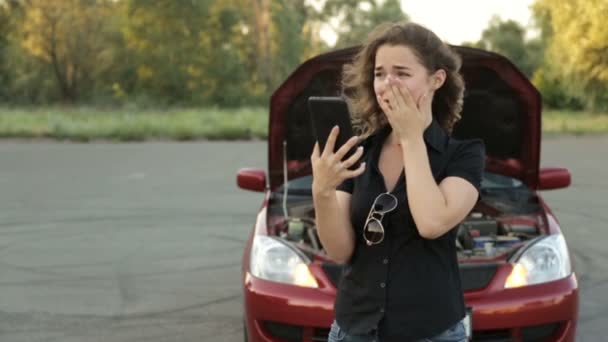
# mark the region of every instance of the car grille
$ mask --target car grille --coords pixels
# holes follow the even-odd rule
[[[521,328],[522,341],[526,342],[530,341],[543,341],[548,339],[557,333],[560,329],[561,323],[553,323],[549,324],[527,327]]]
[[[544,341],[555,335],[559,330],[561,326],[561,323],[552,323],[543,325],[521,328],[522,342],[531,342]],[[475,342],[508,342],[513,341],[512,329],[501,329],[499,330],[492,330],[474,331],[472,341]],[[322,328],[314,328],[311,340],[315,342],[327,342],[330,329]]]
[[[502,329],[500,330],[493,330],[473,331],[473,336],[472,341],[477,342],[511,342],[513,339],[511,334],[511,330],[507,329]]]
[[[331,329],[317,328],[313,330],[313,334],[311,338],[312,341],[317,342],[324,342],[328,341],[328,337],[330,330]]]
[[[463,291],[476,290],[484,288],[488,285],[494,276],[497,270],[498,266],[497,264],[461,264],[459,268]]]
[[[487,286],[494,276],[498,267],[498,264],[467,264],[463,265],[460,265],[460,272],[463,289],[464,291],[481,289]],[[338,287],[338,284],[340,280],[343,266],[333,263],[325,263],[321,266],[334,286]]]
[[[511,331],[507,329],[503,330],[495,330],[474,332],[472,340],[474,342],[510,342],[514,339],[511,336]],[[327,342],[328,340],[329,329],[314,329],[312,339],[312,341],[319,342]],[[523,340],[526,341],[531,341],[533,340]],[[538,339],[533,341],[540,341]]]
[[[284,341],[294,342],[298,342],[302,341],[303,331],[302,327],[293,325],[275,322],[267,321],[263,321],[262,325],[267,334],[280,339]]]
[[[520,328],[522,342],[532,342],[545,341],[556,335],[563,323],[551,323],[549,324],[525,327]],[[512,329],[501,329],[499,330],[491,330],[473,331],[473,335],[472,342],[509,342],[514,340]]]

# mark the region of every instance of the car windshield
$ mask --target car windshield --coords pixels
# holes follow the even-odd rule
[[[482,190],[518,189],[524,187],[524,185],[521,181],[511,177],[485,171],[481,186]],[[298,195],[311,195],[312,175],[302,177],[293,179],[287,182],[289,194]],[[283,192],[284,190],[283,185],[277,189],[276,192]]]

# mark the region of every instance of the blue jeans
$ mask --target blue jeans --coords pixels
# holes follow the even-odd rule
[[[328,338],[328,342],[380,342],[377,333],[364,334],[360,335],[349,335],[339,327],[335,321],[334,321],[331,326]],[[419,340],[418,342],[466,342],[467,340],[464,323],[460,321],[445,331],[433,337]]]

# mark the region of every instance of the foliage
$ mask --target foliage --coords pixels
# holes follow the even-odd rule
[[[517,65],[528,77],[531,77],[540,63],[542,54],[542,48],[541,41],[537,39],[529,41],[525,39],[526,29],[517,22],[512,20],[502,21],[499,16],[494,16],[490,21],[488,26],[482,33],[481,40],[475,44],[475,46],[502,54]]]
[[[577,110],[582,110],[584,106],[580,99],[569,94],[564,86],[563,81],[558,78],[556,72],[552,70],[550,65],[547,63],[535,71],[532,81],[534,85],[538,88],[542,95],[544,105],[550,108],[568,109]]]
[[[96,1],[76,0],[50,1],[44,0],[30,0],[24,8],[24,14],[19,33],[23,38],[20,46],[31,56],[50,66],[58,86],[62,99],[69,102],[74,102],[93,89],[96,78],[104,72],[110,62],[106,55],[106,41],[105,30],[112,11],[113,2],[101,0]]]
[[[544,60],[549,61],[551,73],[566,89],[570,93],[583,100],[587,107],[594,110],[604,111],[608,109],[608,44],[608,31],[605,21],[605,15],[608,11],[608,2],[604,0],[537,0],[533,8],[535,15],[544,21],[544,34],[548,39]]]
[[[332,28],[338,33],[338,39],[336,43],[336,47],[345,47],[353,45],[360,44],[374,27],[383,22],[409,21],[409,17],[401,10],[400,1],[394,0],[376,1],[378,0],[366,1],[334,0],[327,0],[319,16],[320,19],[325,22],[331,22],[331,18],[339,18],[339,23]]]
[[[554,108],[580,110],[584,107],[580,99],[568,91],[564,79],[560,75],[560,66],[551,59],[547,57],[547,47],[550,43],[553,35],[553,31],[551,27],[550,17],[548,13],[535,7],[533,10],[533,19],[536,30],[540,33],[537,40],[540,44],[540,63],[533,75],[532,80],[543,96],[543,101],[546,107]]]
[[[6,69],[6,64],[7,44],[8,24],[9,20],[7,10],[4,4],[0,3],[0,83],[5,85],[9,82],[8,73]],[[0,87],[0,102],[6,98],[6,87]]]
[[[301,62],[325,50],[360,44],[371,29],[381,22],[409,20],[397,0],[154,0],[0,0],[0,104],[31,104],[122,105],[152,108],[174,106],[211,106],[234,107],[246,105],[266,105],[270,94]],[[600,109],[608,107],[608,31],[602,23],[602,13],[608,13],[608,3],[604,0],[537,0],[533,11],[540,37],[528,39],[527,29],[512,21],[492,20],[479,41],[470,44],[499,52],[514,61],[538,86],[548,106],[577,108],[583,106]],[[331,48],[320,37],[321,28],[330,26],[337,35],[337,44]]]

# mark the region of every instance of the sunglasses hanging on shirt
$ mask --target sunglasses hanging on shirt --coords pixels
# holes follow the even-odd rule
[[[396,197],[387,191],[377,196],[373,203],[365,223],[363,230],[363,237],[367,244],[369,246],[381,243],[384,239],[385,231],[382,222],[384,215],[394,210],[397,206],[398,202]]]

